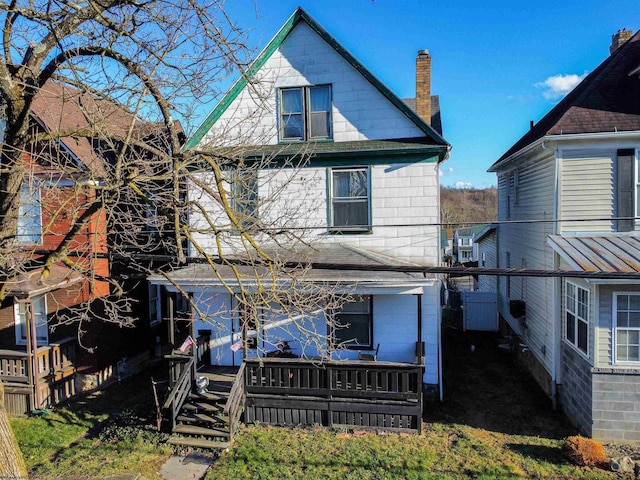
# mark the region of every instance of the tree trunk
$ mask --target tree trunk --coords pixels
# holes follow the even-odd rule
[[[10,425],[8,416],[4,402],[4,385],[0,380],[0,478],[14,479],[18,480],[28,478],[26,465]]]

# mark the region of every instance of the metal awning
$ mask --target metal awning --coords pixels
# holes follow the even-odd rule
[[[598,236],[584,236],[580,235],[572,236],[553,235],[548,237],[548,244],[573,268],[587,272],[632,273],[640,273],[640,236],[634,233],[630,234],[602,235]]]

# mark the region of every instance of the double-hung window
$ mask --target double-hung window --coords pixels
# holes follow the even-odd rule
[[[230,206],[234,213],[240,225],[244,229],[250,229],[256,226],[258,219],[258,172],[254,169],[237,169],[231,171],[231,191]]]
[[[331,199],[330,226],[331,231],[339,232],[352,231],[360,232],[371,230],[370,213],[370,193],[369,170],[366,166],[356,168],[334,169],[330,170],[330,194]]]
[[[360,295],[353,301],[343,304],[339,311],[335,315],[335,339],[338,344],[353,348],[371,348],[373,344],[372,331],[372,297],[367,295]]]
[[[565,293],[565,339],[583,353],[588,355],[589,300],[589,291],[570,282],[566,282]]]
[[[331,99],[331,85],[314,86],[279,89],[279,105],[280,123],[279,127],[280,141],[299,141],[328,139],[332,138]]]
[[[36,328],[36,337],[38,346],[48,344],[47,304],[45,295],[39,295],[31,298],[31,302],[28,304],[24,302],[16,302],[15,307],[16,331],[16,343],[23,345],[27,343],[27,334],[29,326],[27,315],[29,309],[34,320]]]
[[[20,202],[17,226],[17,242],[23,244],[40,244],[42,241],[42,226],[40,189],[34,185],[23,184],[20,193]]]
[[[618,362],[636,362],[640,361],[640,294],[636,293],[619,293],[614,295],[613,311],[614,317],[615,360]]]

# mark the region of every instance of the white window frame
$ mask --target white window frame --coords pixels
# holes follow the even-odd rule
[[[20,200],[17,229],[16,230],[16,242],[21,245],[42,245],[43,241],[43,232],[42,209],[41,201],[42,195],[40,186],[25,183],[21,186],[20,195]],[[37,218],[38,223],[37,227],[38,231],[25,231],[25,226],[21,224],[21,219],[26,218]],[[33,214],[29,210],[34,210]],[[32,226],[30,221],[28,226]]]
[[[579,353],[587,358],[589,357],[590,331],[590,290],[570,281],[565,281],[564,295],[563,322],[564,327],[563,332],[563,340]],[[580,324],[584,324],[586,329],[586,343],[584,351],[579,345],[579,328]],[[569,338],[568,323],[569,325],[569,315],[573,315],[573,338]],[[586,293],[586,302],[580,302],[580,291]],[[580,315],[580,305],[584,305],[586,309],[586,315]],[[572,299],[569,298],[569,292],[572,288],[574,294]]]
[[[37,342],[38,345],[46,345],[49,343],[48,334],[47,297],[45,293],[31,298],[32,312],[36,317],[36,326],[38,322],[38,317],[44,316],[44,328],[42,328],[42,323],[40,329],[36,328]],[[20,302],[15,299],[14,304],[15,334],[16,340],[16,345],[26,345],[26,330],[25,335],[23,338],[23,328],[28,328],[26,320],[26,311],[24,310],[25,302]],[[41,308],[41,311],[36,311],[37,306]]]
[[[332,86],[328,84],[301,86],[281,88],[278,91],[278,132],[280,141],[285,142],[291,142],[315,140],[331,140],[333,136],[332,111],[333,102],[332,91]],[[311,91],[314,89],[328,88],[329,100],[329,110],[325,112],[328,118],[328,125],[329,131],[327,136],[313,136],[311,130],[311,114],[325,111],[311,111]],[[285,91],[300,90],[302,103],[300,113],[289,112],[285,113],[283,110],[283,103],[282,96]],[[302,136],[290,137],[286,137],[284,133],[285,122],[284,117],[290,115],[300,115],[302,123]]]
[[[372,204],[371,187],[371,171],[369,167],[365,166],[360,167],[338,168],[329,168],[328,171],[329,180],[328,185],[329,227],[329,231],[335,233],[370,233],[372,230],[371,220],[372,216],[371,208]],[[366,183],[367,193],[366,197],[367,209],[367,225],[335,225],[334,218],[335,203],[360,202],[365,202],[365,196],[355,197],[336,197],[333,195],[334,179],[334,173],[354,172],[355,171],[364,171],[366,174]]]
[[[619,292],[613,292],[612,311],[612,362],[615,364],[636,364],[640,363],[640,344],[638,347],[639,351],[638,360],[622,360],[618,359],[618,338],[621,331],[631,331],[638,332],[639,340],[639,345],[640,343],[640,327],[618,327],[618,298],[622,296],[636,296],[640,297],[640,292],[621,291]],[[628,313],[633,310],[627,310]]]

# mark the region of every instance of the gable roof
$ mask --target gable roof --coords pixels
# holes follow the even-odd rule
[[[288,36],[300,22],[304,22],[314,31],[357,71],[437,145],[450,146],[439,133],[421,118],[365,67],[352,55],[332,36],[303,9],[298,7],[263,50],[217,105],[186,142],[184,149],[194,148],[200,142],[215,123],[245,87],[249,79],[257,73],[271,56],[282,44]]]
[[[640,130],[640,77],[637,70],[640,64],[640,29],[636,34],[605,60],[553,108],[490,167],[488,171],[494,171],[500,163],[533,142],[547,135],[584,134],[606,132],[633,131]]]

